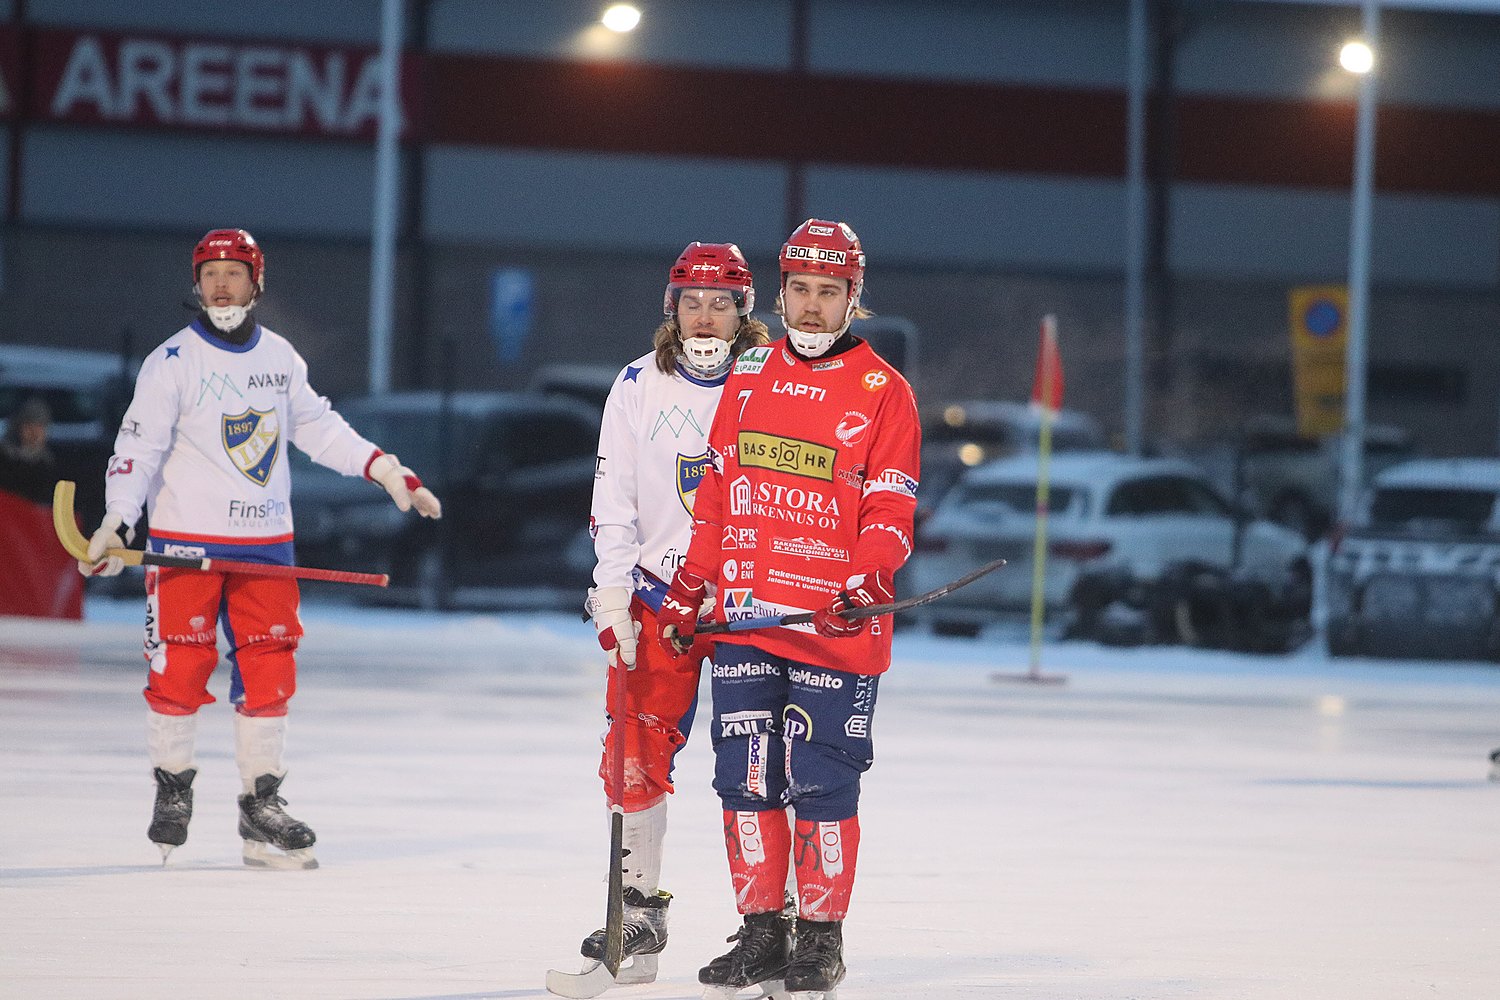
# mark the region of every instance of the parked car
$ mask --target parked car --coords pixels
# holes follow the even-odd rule
[[[1240,437],[1196,450],[1191,457],[1205,467],[1216,486],[1228,496],[1234,493],[1236,452],[1240,462],[1241,500],[1252,512],[1298,531],[1309,541],[1323,535],[1331,525],[1338,503],[1341,435],[1310,439],[1299,435],[1294,421],[1286,418],[1263,416],[1250,419]],[[1378,472],[1417,455],[1411,434],[1395,426],[1371,424],[1366,427],[1362,479],[1368,484]]]
[[[1368,654],[1375,655],[1500,659],[1500,480],[1500,459],[1411,460],[1378,474],[1354,523],[1332,544],[1327,566],[1327,646],[1332,655]]]
[[[1286,648],[1304,635],[1310,601],[1310,574],[1305,541],[1282,526],[1239,518],[1193,465],[1179,460],[1134,458],[1107,451],[1058,454],[1052,458],[1047,545],[1043,593],[1048,616],[1069,634],[1118,642],[1173,641],[1267,650]],[[988,462],[963,474],[920,531],[907,585],[914,593],[934,588],[998,557],[1007,558],[1009,565],[925,608],[925,616],[937,632],[972,633],[984,625],[1030,610],[1038,456],[1024,455]]]
[[[96,525],[102,516],[104,474],[124,410],[130,401],[137,364],[124,362],[118,354],[23,345],[0,345],[0,434],[4,434],[10,415],[31,398],[41,398],[52,416],[47,441],[56,459],[59,478],[70,479],[79,485],[74,507],[87,526]]]
[[[995,400],[963,400],[946,403],[923,421],[919,499],[919,516],[924,519],[965,470],[995,459],[1021,454],[1035,454],[1039,448],[1040,412],[1025,403]],[[1060,410],[1052,426],[1052,447],[1055,452],[1092,451],[1107,449],[1107,437],[1093,417],[1079,410]]]
[[[526,390],[537,394],[554,395],[576,399],[587,404],[602,417],[608,395],[624,364],[616,366],[587,363],[550,363],[538,367],[527,380]]]
[[[338,408],[357,430],[416,470],[444,502],[444,517],[436,522],[401,514],[378,486],[319,467],[294,449],[293,498],[298,563],[391,573],[392,585],[387,597],[424,606],[481,606],[578,607],[593,568],[593,550],[587,533],[600,417],[587,405],[572,399],[515,392],[406,392],[355,399]]]

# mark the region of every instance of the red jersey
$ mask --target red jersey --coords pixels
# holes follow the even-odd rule
[[[814,611],[826,606],[852,574],[882,569],[893,574],[910,555],[919,471],[920,430],[913,393],[904,378],[864,342],[837,355],[808,360],[795,355],[784,340],[742,353],[727,381],[708,441],[712,465],[699,485],[694,511],[694,535],[685,565],[718,587],[714,618],[723,621]],[[822,638],[809,624],[746,632],[732,639],[794,660],[861,674],[882,674],[890,663],[892,619],[889,615],[871,620],[860,635],[842,638]]]

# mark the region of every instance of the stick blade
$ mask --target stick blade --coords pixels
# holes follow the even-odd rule
[[[78,527],[74,511],[76,488],[74,481],[60,480],[55,484],[52,510],[54,530],[60,542],[69,555],[80,561],[88,561],[88,541]]]
[[[615,978],[603,964],[595,964],[591,969],[575,974],[549,970],[546,979],[546,989],[554,995],[582,1000],[599,996],[616,982]]]

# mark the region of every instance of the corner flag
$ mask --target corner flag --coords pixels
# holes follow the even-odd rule
[[[1043,318],[1041,326],[1041,340],[1030,403],[1035,407],[1055,414],[1061,408],[1064,389],[1064,376],[1058,345],[1056,315],[1048,314]]]

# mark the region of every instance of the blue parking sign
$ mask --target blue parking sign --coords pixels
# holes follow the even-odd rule
[[[513,363],[520,359],[531,332],[534,308],[534,276],[530,270],[518,268],[502,268],[494,271],[491,282],[490,332],[499,360],[503,363]]]

